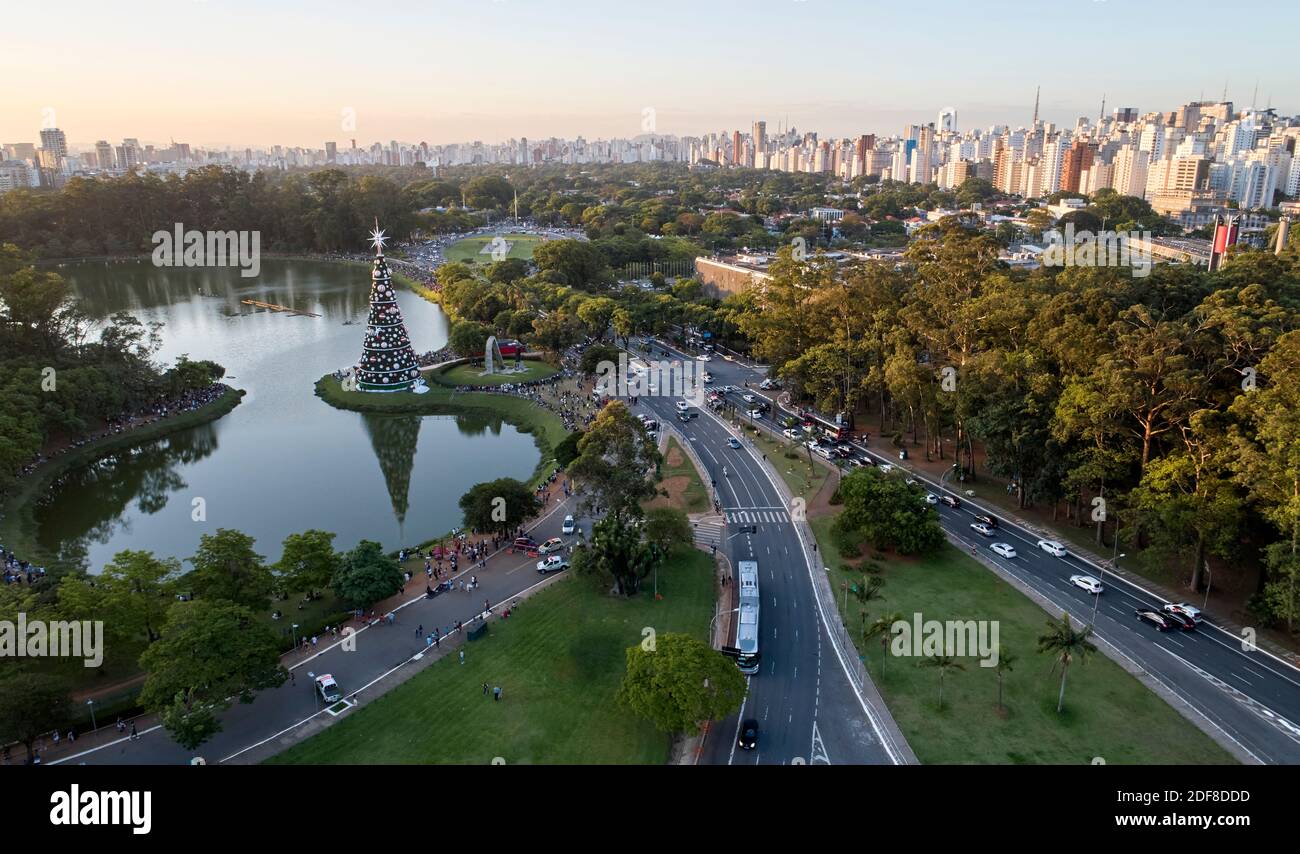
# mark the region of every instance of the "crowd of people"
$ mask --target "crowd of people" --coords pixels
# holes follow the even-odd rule
[[[44,577],[46,573],[45,568],[33,566],[29,561],[20,558],[10,550],[0,544],[0,567],[2,567],[3,580],[4,584],[21,583],[32,584]]]

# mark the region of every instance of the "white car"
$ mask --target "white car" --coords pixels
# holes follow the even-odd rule
[[[539,548],[539,552],[544,555],[555,553],[563,549],[564,545],[563,540],[558,537],[552,537],[543,542]]]
[[[754,419],[761,419],[763,415],[763,410],[756,408],[748,410],[747,414],[749,418]]]
[[[938,497],[932,493],[928,493],[925,497],[925,502],[929,505],[937,505],[939,501]]]
[[[918,483],[917,479],[913,478],[908,478],[905,483],[910,486]]]
[[[696,357],[697,361],[707,362],[711,361],[711,356],[706,353],[705,354],[701,354]]]
[[[677,401],[676,405],[677,411],[682,412],[687,411],[690,407],[690,403],[685,400],[680,400],[682,401]]]
[[[893,470],[894,466],[888,463],[883,463],[878,466],[880,472],[887,474]]]
[[[322,674],[316,678],[315,683],[317,692],[322,700],[328,704],[338,702],[342,697],[341,691],[334,677],[330,674]]]
[[[702,375],[702,378],[705,383],[712,383],[714,378],[710,371],[705,370]]]
[[[982,523],[971,523],[970,526],[974,531],[982,536],[989,537],[994,536],[994,531],[986,525]]]
[[[791,428],[787,428],[782,431],[784,437],[788,439],[795,440],[799,439],[802,435],[800,431]]]
[[[1188,603],[1168,603],[1163,606],[1164,611],[1182,614],[1190,618],[1197,623],[1202,622],[1202,613],[1200,609],[1195,606]]]
[[[824,446],[819,445],[813,448],[814,452],[825,459],[830,460],[833,458],[833,454],[831,450]]]
[[[997,554],[1008,559],[1017,557],[1017,553],[1014,547],[1006,543],[995,543],[990,545],[990,549]]]
[[[562,525],[562,534],[567,535],[571,535],[575,533],[576,529],[576,521],[572,515],[566,515]]]
[[[1069,578],[1071,583],[1090,593],[1096,594],[1100,594],[1103,589],[1099,580],[1089,575],[1073,575]]]
[[[536,568],[539,573],[544,574],[569,568],[569,562],[562,556],[557,554],[548,556],[536,564]]]
[[[751,393],[747,393],[742,396],[743,402],[751,403],[755,401],[755,396]]]
[[[1058,542],[1050,540],[1039,540],[1037,543],[1038,547],[1044,551],[1057,557],[1066,557],[1068,553],[1064,546]]]

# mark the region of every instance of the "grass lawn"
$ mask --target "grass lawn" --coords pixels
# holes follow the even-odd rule
[[[430,375],[430,379],[443,384],[452,386],[469,385],[483,386],[525,382],[542,379],[558,373],[556,368],[544,362],[525,359],[523,365],[526,371],[521,373],[482,375],[484,369],[482,364],[464,364],[455,366],[445,371]],[[513,366],[513,361],[508,361],[509,366]]]
[[[671,506],[688,513],[704,512],[710,508],[709,496],[695,467],[689,457],[675,438],[669,437],[667,441],[664,463],[661,469],[662,480],[658,484],[659,488],[668,492],[667,496],[661,495],[644,504],[645,507]]]
[[[1052,673],[1052,660],[1037,652],[1037,638],[1045,632],[1048,615],[1033,602],[958,549],[945,545],[941,551],[918,560],[869,554],[882,571],[884,600],[868,603],[868,620],[896,610],[909,622],[917,611],[927,620],[998,620],[1000,642],[1015,658],[1012,671],[1004,674],[1005,714],[997,709],[997,677],[994,669],[981,667],[977,658],[964,659],[965,670],[946,675],[943,710],[938,709],[938,673],[933,669],[916,667],[916,659],[890,656],[883,663],[880,643],[874,638],[866,650],[869,671],[912,748],[923,763],[1034,764],[1087,764],[1099,756],[1108,764],[1156,763],[1163,764],[1235,763],[1232,757],[1140,682],[1100,653],[1070,667],[1063,714],[1055,713],[1060,673]],[[862,572],[845,573],[829,534],[833,515],[811,520],[821,548],[828,556],[837,607],[844,607],[841,582],[860,583]],[[849,595],[846,615],[851,634],[861,650],[860,605]]]
[[[445,249],[444,254],[447,261],[460,261],[470,263],[492,263],[494,259],[490,254],[485,254],[482,250],[493,243],[494,235],[469,237],[452,244]],[[544,239],[539,235],[521,234],[504,234],[500,236],[511,245],[507,257],[511,259],[531,260],[534,247]]]
[[[660,632],[685,632],[704,640],[713,608],[713,563],[706,554],[684,547],[659,572],[660,602],[648,590],[630,600],[614,599],[598,591],[586,578],[568,577],[523,603],[508,620],[494,622],[485,639],[467,644],[464,666],[451,655],[320,733],[268,761],[279,764],[487,764],[499,756],[509,764],[663,764],[668,758],[671,738],[617,705],[614,698],[625,670],[625,649],[641,642],[643,626]],[[503,687],[501,703],[482,693],[482,683]]]

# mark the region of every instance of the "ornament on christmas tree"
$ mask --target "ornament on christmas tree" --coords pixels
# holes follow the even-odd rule
[[[376,225],[371,234],[371,242],[377,252],[373,261],[370,307],[362,355],[355,372],[357,390],[381,392],[412,391],[419,377],[418,363],[407,333],[386,262],[383,255],[383,244],[388,239],[375,221]]]

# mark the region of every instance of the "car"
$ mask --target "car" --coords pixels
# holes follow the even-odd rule
[[[1068,552],[1063,545],[1056,541],[1051,540],[1039,539],[1037,543],[1038,548],[1054,556],[1063,558],[1067,556]]]
[[[328,704],[336,703],[342,699],[342,692],[332,674],[323,674],[315,678],[315,687],[318,694],[323,701]]]
[[[986,514],[976,514],[974,517],[976,521],[980,522],[991,528],[998,528],[998,522],[996,518]]]
[[[928,493],[925,497],[925,502],[930,505],[937,505],[940,501],[939,497],[932,493]]]
[[[741,448],[741,444],[737,438],[733,437],[729,437],[727,441],[728,446],[733,449],[737,449]]]
[[[540,554],[551,554],[562,549],[564,545],[563,539],[557,537],[552,537],[543,542],[538,550]]]
[[[543,575],[553,571],[559,571],[569,568],[569,562],[561,554],[550,555],[539,561],[536,565],[536,570]]]
[[[749,403],[753,403],[756,398],[752,393],[747,393],[742,396],[743,401]]]
[[[1092,594],[1099,594],[1103,592],[1103,588],[1099,580],[1089,575],[1083,575],[1077,574],[1070,576],[1070,583]]]
[[[737,745],[742,749],[747,750],[751,750],[756,748],[758,736],[758,720],[751,718],[743,721],[739,729]]]
[[[573,515],[566,515],[563,521],[562,528],[562,534],[567,535],[573,535],[576,531],[576,522]]]
[[[538,545],[536,541],[530,537],[525,536],[514,539],[513,548],[520,550],[528,551],[536,549]]]
[[[1190,631],[1196,629],[1196,622],[1191,616],[1176,610],[1162,610],[1161,615],[1172,628],[1176,628],[1185,631]]]
[[[752,419],[758,419],[762,417],[764,411],[760,408],[752,408],[747,411],[748,418],[749,417]]]
[[[1190,618],[1197,623],[1202,622],[1202,613],[1199,608],[1188,603],[1168,603],[1163,606],[1162,611],[1173,613],[1180,613]]]
[[[879,471],[885,474],[887,474],[893,470],[894,466],[888,463],[883,463],[878,466]]]
[[[678,412],[683,412],[687,411],[690,407],[690,403],[685,400],[681,400],[676,402],[676,408]]]
[[[819,445],[812,449],[816,454],[827,460],[832,460],[834,457],[833,451],[829,448],[823,445]]]
[[[1009,559],[1017,557],[1017,553],[1014,547],[1006,543],[994,543],[989,546],[993,552],[1005,558]]]
[[[960,500],[954,496],[945,494],[940,497],[940,501],[945,505],[951,508],[959,508],[961,504]]]
[[[658,422],[654,420],[649,420],[644,423],[644,428],[647,432],[652,434],[657,432],[659,428]]]
[[[969,525],[974,531],[982,536],[989,537],[994,536],[994,531],[985,524],[976,522]]]
[[[712,383],[714,378],[710,371],[705,370],[702,375],[702,378],[705,383]]]
[[[915,478],[909,478],[905,481],[906,485],[910,486],[918,484],[918,480]]]
[[[1141,608],[1134,611],[1140,622],[1145,622],[1153,626],[1159,631],[1167,631],[1172,627],[1172,623],[1166,619],[1164,615],[1150,608]]]
[[[698,361],[707,362],[711,361],[712,357],[710,354],[704,353],[697,356],[696,358]]]
[[[865,467],[869,464],[861,458],[857,457],[848,457],[847,460],[848,464],[853,467]]]
[[[799,439],[802,434],[798,430],[787,428],[782,431],[783,436],[788,439],[795,440]]]

